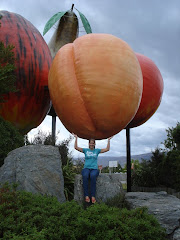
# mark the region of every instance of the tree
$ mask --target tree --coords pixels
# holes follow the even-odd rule
[[[24,145],[24,138],[19,132],[11,123],[6,121],[2,118],[0,116],[0,166],[2,166],[4,162],[4,160],[8,153],[13,150]]]
[[[180,124],[178,121],[176,127],[169,128],[166,130],[167,134],[167,138],[164,142],[164,145],[167,152],[166,160],[165,162],[168,173],[166,177],[166,181],[168,176],[169,180],[168,184],[171,185],[171,186],[179,191],[180,191]]]
[[[144,161],[140,164],[140,168],[133,173],[133,184],[135,184],[139,186],[151,187],[162,186],[173,188],[177,190],[178,191],[180,191],[180,123],[178,122],[176,126],[176,127],[169,128],[166,130],[167,134],[167,138],[164,142],[165,149],[164,150],[157,148],[152,152],[152,156],[150,161]]]
[[[54,141],[51,133],[47,133],[42,131],[43,130],[38,130],[37,134],[33,136],[35,137],[31,140],[29,140],[27,135],[25,135],[25,145],[36,145],[40,144],[47,145],[54,145]],[[55,137],[55,143],[57,140],[57,134]]]
[[[72,164],[73,164],[72,161],[72,157],[69,151],[69,145],[72,139],[71,135],[68,139],[64,140],[59,144],[56,146],[58,146],[61,157],[62,165],[66,165],[68,162]]]
[[[24,134],[24,145],[31,145],[31,144],[28,138],[28,137],[27,133],[25,136]]]
[[[167,138],[164,142],[164,145],[166,149],[171,151],[172,150],[180,150],[180,123],[178,122],[176,127],[169,128],[166,130],[167,134]]]
[[[4,95],[9,93],[10,92],[16,92],[17,90],[15,86],[16,79],[15,68],[16,70],[15,61],[16,61],[15,56],[13,51],[14,47],[13,45],[7,45],[6,47],[2,41],[0,43],[0,102],[4,102]],[[2,17],[3,16],[0,16],[0,20]],[[1,24],[0,26],[1,28]]]

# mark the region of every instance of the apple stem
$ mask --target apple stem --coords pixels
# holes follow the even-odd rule
[[[71,11],[73,11],[74,4],[72,4]]]

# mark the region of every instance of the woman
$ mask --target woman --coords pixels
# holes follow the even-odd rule
[[[99,174],[98,166],[97,162],[98,154],[106,152],[110,150],[110,141],[111,137],[109,138],[108,139],[107,147],[104,149],[96,149],[95,146],[95,141],[94,139],[90,139],[89,142],[89,148],[82,148],[78,147],[77,142],[78,136],[73,134],[75,138],[74,148],[79,151],[84,153],[85,155],[85,162],[83,170],[82,169],[83,185],[85,201],[89,203],[90,201],[90,197],[91,197],[91,202],[94,203],[96,202],[95,196],[96,190],[96,180]],[[90,190],[91,196],[89,197],[89,192],[88,188],[89,182],[89,177],[90,179]]]

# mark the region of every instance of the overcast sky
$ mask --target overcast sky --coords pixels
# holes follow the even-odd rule
[[[76,0],[63,0],[59,1],[55,0],[0,0],[0,10],[5,10],[17,13],[21,15],[31,22],[42,34],[45,24],[52,16],[58,12],[69,10],[73,2],[76,8],[85,15],[89,22],[94,33],[105,33],[112,34],[122,39],[128,43],[134,51],[143,54],[153,60],[161,72],[164,82],[164,91],[161,103],[158,109],[152,117],[145,123],[138,127],[131,129],[131,155],[152,152],[156,147],[160,147],[162,142],[166,139],[166,129],[176,126],[177,122],[180,121],[180,0],[175,0],[171,1],[167,0],[160,1],[156,0],[147,1],[143,0]],[[111,141],[111,150],[103,155],[105,156],[111,155],[114,156],[126,156],[126,139],[125,130],[115,135]],[[47,116],[40,126],[29,133],[29,138],[36,134],[38,129],[51,133],[51,117]],[[70,134],[57,118],[57,128],[59,140],[63,140],[68,138]],[[73,149],[74,139],[69,146],[73,156],[84,157],[82,154]],[[101,148],[106,147],[107,140],[97,141],[96,147]],[[89,142],[80,138],[78,143],[80,147],[87,147]],[[45,41],[48,43],[53,33],[54,27],[44,37]],[[85,34],[80,18],[79,18],[80,30],[80,36]],[[74,10],[78,17],[78,12]]]

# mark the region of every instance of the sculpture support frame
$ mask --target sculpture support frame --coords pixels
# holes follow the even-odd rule
[[[127,160],[127,192],[131,192],[131,156],[130,141],[130,128],[126,128],[126,144]]]

